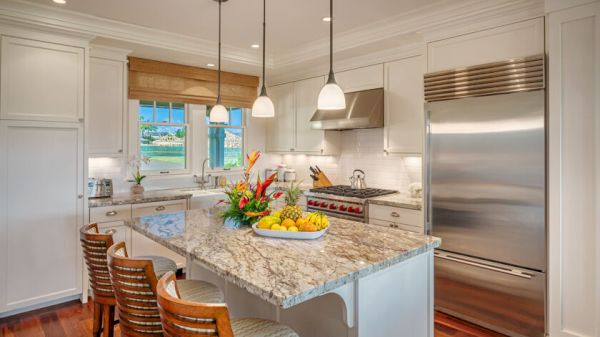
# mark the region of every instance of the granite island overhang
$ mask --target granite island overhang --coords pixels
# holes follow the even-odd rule
[[[134,230],[188,258],[186,277],[204,279],[220,286],[225,293],[232,316],[257,316],[278,320],[290,325],[303,336],[329,336],[354,334],[358,336],[433,336],[433,249],[440,245],[440,239],[394,229],[334,218],[330,218],[330,229],[324,237],[311,241],[276,239],[257,236],[250,228],[227,228],[219,217],[220,208],[161,214],[133,219],[126,224]],[[326,294],[335,294],[343,300],[342,312],[322,312],[320,322],[330,314],[342,322],[344,326],[331,329],[309,319],[320,308],[334,307],[322,301],[332,299]],[[404,313],[404,317],[398,317],[398,313]],[[306,320],[312,321],[308,326]]]

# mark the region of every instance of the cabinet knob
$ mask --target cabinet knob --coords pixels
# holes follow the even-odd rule
[[[119,153],[123,153],[123,149],[119,149],[118,151]]]
[[[84,195],[82,194],[78,194],[78,199],[83,199],[84,197]]]
[[[107,217],[108,216],[113,216],[117,215],[117,212],[115,211],[110,211],[105,213]]]
[[[393,217],[398,218],[400,217],[400,214],[394,211],[393,213],[392,211],[390,215]]]
[[[158,211],[164,211],[166,209],[165,206],[161,206],[163,205],[156,207],[155,210]]]
[[[84,118],[78,118],[79,123],[80,122],[84,122]]]

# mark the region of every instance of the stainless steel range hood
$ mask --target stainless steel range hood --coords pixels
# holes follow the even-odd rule
[[[384,127],[384,88],[377,88],[368,90],[353,92],[345,94],[347,108],[342,110],[317,110],[312,117],[310,121],[312,129],[333,130],[341,130]]]

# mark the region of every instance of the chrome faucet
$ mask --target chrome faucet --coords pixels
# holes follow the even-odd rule
[[[207,158],[203,161],[202,166],[201,176],[200,178],[196,175],[194,175],[194,182],[200,184],[203,189],[205,186],[209,181],[208,179],[212,176],[209,174],[206,178],[205,175],[205,167],[206,163],[210,161],[210,160],[211,159]]]

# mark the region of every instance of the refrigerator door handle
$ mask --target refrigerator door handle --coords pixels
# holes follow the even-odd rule
[[[436,251],[434,253],[435,257],[447,260],[465,264],[476,267],[498,272],[515,276],[527,279],[531,279],[533,276],[532,274],[522,271],[518,269],[504,268],[492,265],[474,261],[464,257],[455,256],[444,252]]]
[[[431,133],[429,104],[425,102],[425,130],[424,153],[423,159],[425,182],[424,196],[425,206],[425,228],[427,236],[432,234],[431,204],[431,194],[430,190],[431,186],[431,170],[429,162],[430,162],[430,133]]]

